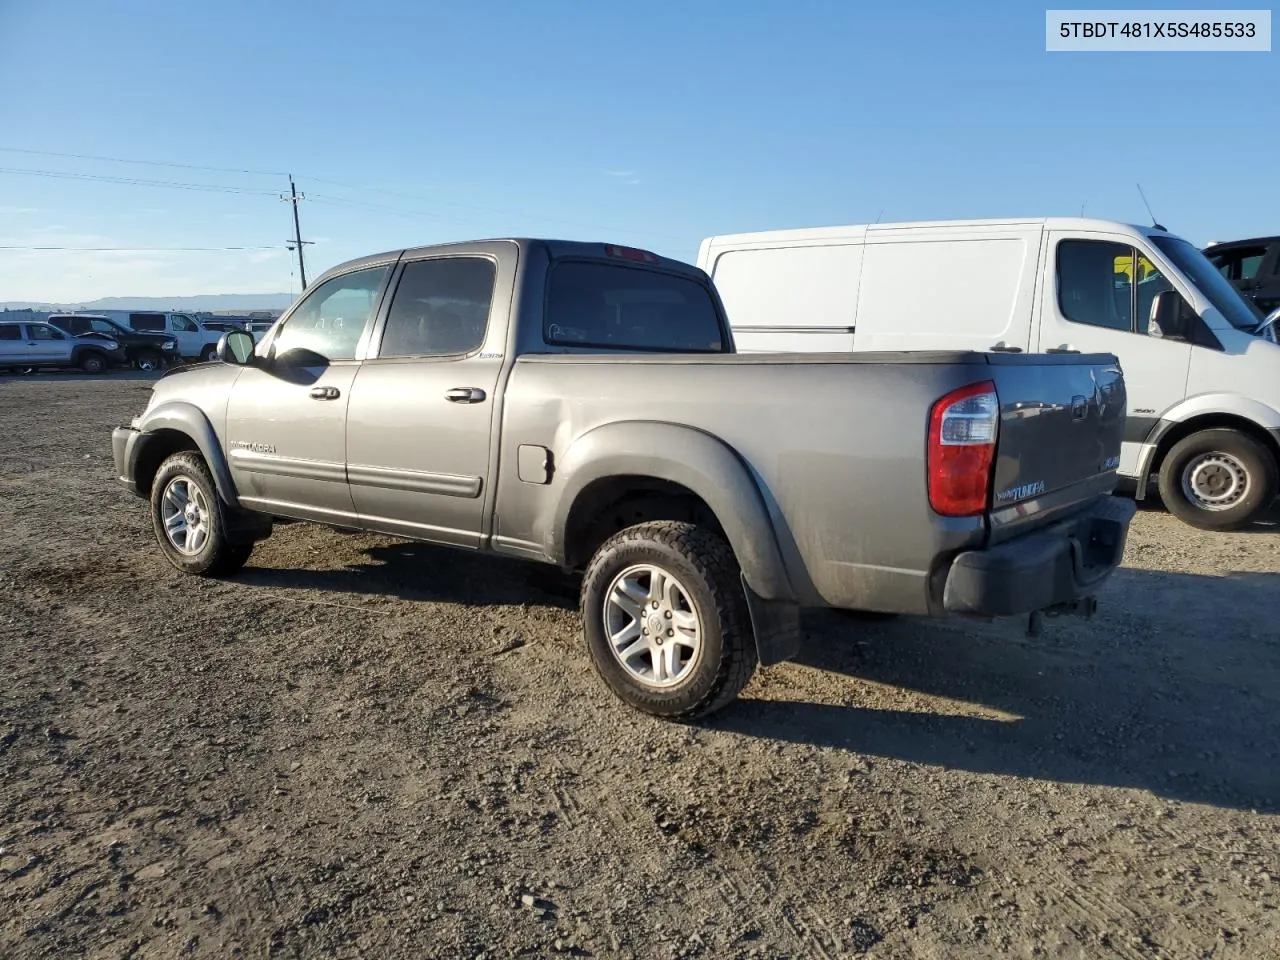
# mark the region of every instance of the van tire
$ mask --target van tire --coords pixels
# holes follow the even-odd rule
[[[217,358],[217,349],[216,344],[207,346],[200,355],[201,362],[214,362]]]
[[[1190,525],[1204,530],[1221,531],[1236,530],[1251,524],[1270,508],[1280,485],[1275,457],[1269,449],[1249,435],[1230,428],[1200,430],[1180,440],[1168,452],[1161,465],[1158,482],[1161,499],[1172,514]]]
[[[587,648],[597,672],[614,694],[634,709],[666,719],[685,720],[712,713],[732,701],[749,682],[759,661],[739,569],[730,545],[720,534],[688,522],[654,521],[630,526],[613,536],[594,553],[583,578],[580,603]],[[643,623],[665,622],[683,633],[691,623],[696,631],[697,649],[682,662],[678,652],[665,661],[662,653],[671,648],[672,630],[653,634],[662,651],[653,646],[627,659],[628,667],[610,639],[607,618],[614,615],[621,624],[633,615],[633,631],[639,635]],[[638,616],[611,602],[611,591],[630,571],[637,571],[635,584],[644,582],[647,572],[656,570],[676,583],[676,589],[663,593],[659,607],[642,600]],[[676,663],[675,679],[656,684],[638,675],[652,654],[652,667]],[[678,602],[667,608],[673,597]]]

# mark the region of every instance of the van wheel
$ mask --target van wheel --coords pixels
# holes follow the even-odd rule
[[[82,357],[79,365],[82,371],[87,374],[94,375],[100,374],[105,370],[107,365],[105,360],[102,355],[95,352],[87,352]]]
[[[255,544],[230,543],[227,533],[228,527],[227,506],[219,499],[214,481],[202,457],[194,451],[184,451],[171,456],[163,462],[153,481],[150,501],[154,533],[165,557],[176,569],[189,574],[213,577],[224,576],[238,571],[248,560]]]
[[[1164,458],[1159,475],[1159,492],[1167,508],[1181,520],[1200,529],[1223,531],[1241,528],[1253,522],[1270,507],[1277,493],[1277,466],[1271,451],[1251,437],[1234,429],[1208,429],[1193,434],[1176,443]]]
[[[583,578],[580,602],[588,650],[598,673],[616,696],[639,711],[670,719],[687,719],[711,713],[732,701],[750,680],[758,660],[737,562],[729,545],[719,534],[686,522],[656,521],[630,526],[607,541],[594,555]]]
[[[217,359],[217,352],[216,345],[207,346],[200,355],[200,359],[205,362],[211,362]]]

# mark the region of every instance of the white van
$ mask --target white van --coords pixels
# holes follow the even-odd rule
[[[1143,499],[1153,478],[1167,507],[1183,520],[1208,530],[1245,526],[1269,508],[1280,487],[1280,356],[1273,315],[1268,322],[1192,244],[1164,230],[1093,219],[1042,219],[920,222],[806,229],[711,237],[701,243],[698,265],[712,277],[725,305],[738,349],[744,352],[804,352],[950,349],[1023,352],[1109,352],[1119,357],[1128,388],[1127,426],[1119,473],[1138,482],[1136,496]]]

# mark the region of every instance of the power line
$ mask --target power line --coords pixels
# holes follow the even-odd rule
[[[162,161],[131,159],[94,155],[7,147],[0,147],[0,152],[99,161],[205,171],[281,177],[287,176],[285,172],[255,170]]]
[[[112,176],[37,169],[0,167],[0,174],[31,175],[51,178],[111,183],[127,185],[162,187],[199,191],[271,196],[277,195],[277,191],[216,184],[199,184],[141,178],[116,177]]]
[[[70,246],[0,245],[0,250],[27,251],[124,252],[206,252],[280,250],[281,246],[234,246],[212,247],[138,247]]]

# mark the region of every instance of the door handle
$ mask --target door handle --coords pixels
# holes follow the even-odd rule
[[[460,403],[474,403],[481,402],[486,399],[486,394],[484,390],[477,388],[451,388],[445,392],[445,398],[451,402]]]
[[[338,388],[331,386],[316,386],[311,389],[309,393],[311,398],[321,400],[329,400],[336,399],[340,396],[340,392]]]
[[[1044,353],[1051,354],[1078,354],[1081,352],[1069,344],[1064,344],[1059,346],[1046,349]]]

